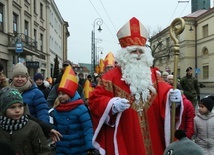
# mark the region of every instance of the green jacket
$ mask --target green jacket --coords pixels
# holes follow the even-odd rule
[[[49,150],[45,147],[43,147],[44,144],[46,139],[43,132],[41,128],[36,122],[29,120],[28,120],[27,124],[22,128],[18,130],[12,132],[6,131],[1,128],[0,129],[0,133],[1,141],[4,141],[11,144],[12,146],[19,155],[47,155],[49,154]]]
[[[195,97],[200,95],[200,86],[198,80],[194,77],[190,76],[192,77],[188,77],[187,76],[183,77],[180,81],[180,84],[184,94],[188,99],[193,99]]]

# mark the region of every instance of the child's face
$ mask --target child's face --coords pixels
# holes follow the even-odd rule
[[[63,92],[59,92],[58,95],[59,100],[62,104],[63,103],[67,102],[70,98],[70,96]]]
[[[209,113],[209,111],[203,104],[199,104],[198,110],[201,115],[205,115]]]
[[[43,81],[42,79],[37,79],[35,82],[37,85],[38,86],[42,85]]]
[[[20,118],[24,113],[24,105],[21,103],[17,103],[13,104],[7,108],[6,112],[6,116],[12,119],[16,120],[20,119]]]

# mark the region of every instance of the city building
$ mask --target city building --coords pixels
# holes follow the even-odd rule
[[[60,14],[54,1],[55,0],[0,0],[0,60],[4,67],[4,71],[7,77],[11,78],[11,75],[13,67],[17,62],[21,62],[27,66],[30,76],[33,77],[35,73],[40,72],[46,77],[50,77],[53,73],[54,59],[57,55],[59,59],[59,65],[62,65],[63,60],[67,59],[67,37],[69,37],[68,27],[68,23],[64,21]]]
[[[185,24],[185,29],[181,34],[177,36],[179,41],[179,46],[180,50],[179,53],[178,68],[177,73],[179,78],[185,76],[187,67],[191,67],[195,70],[193,74],[197,77],[199,81],[205,84],[214,83],[214,61],[212,61],[214,58],[214,48],[213,44],[214,40],[214,28],[213,30],[214,22],[214,8],[202,10],[198,10],[190,14],[183,17]],[[152,53],[154,57],[154,66],[158,67],[162,71],[166,71],[170,73],[174,72],[173,67],[174,69],[174,52],[171,48],[175,45],[169,33],[170,27],[169,26],[149,39],[150,43],[150,48],[152,49]]]

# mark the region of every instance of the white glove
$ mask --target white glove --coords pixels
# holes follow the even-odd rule
[[[178,89],[172,90],[174,89],[170,89],[170,91],[169,98],[171,102],[179,103],[178,102],[180,103],[182,98],[181,93],[182,92]]]
[[[116,100],[113,104],[112,109],[112,113],[115,114],[123,111],[129,108],[130,106],[129,101],[127,99],[123,98]]]

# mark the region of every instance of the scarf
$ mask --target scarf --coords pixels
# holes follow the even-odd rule
[[[13,82],[11,83],[11,87],[14,88],[16,88],[21,94],[27,90],[31,88],[32,84],[32,81],[30,80],[28,80],[23,86],[19,87],[14,86]]]
[[[64,110],[64,112],[69,111],[75,108],[79,105],[83,104],[83,100],[82,99],[78,99],[78,100],[66,103],[61,103],[55,108],[58,112],[59,111],[63,112]]]
[[[23,115],[19,120],[15,120],[5,116],[0,116],[0,128],[1,128],[6,131],[12,131],[10,132],[15,131],[16,131],[22,128],[27,124],[28,120],[28,119],[27,115]]]

